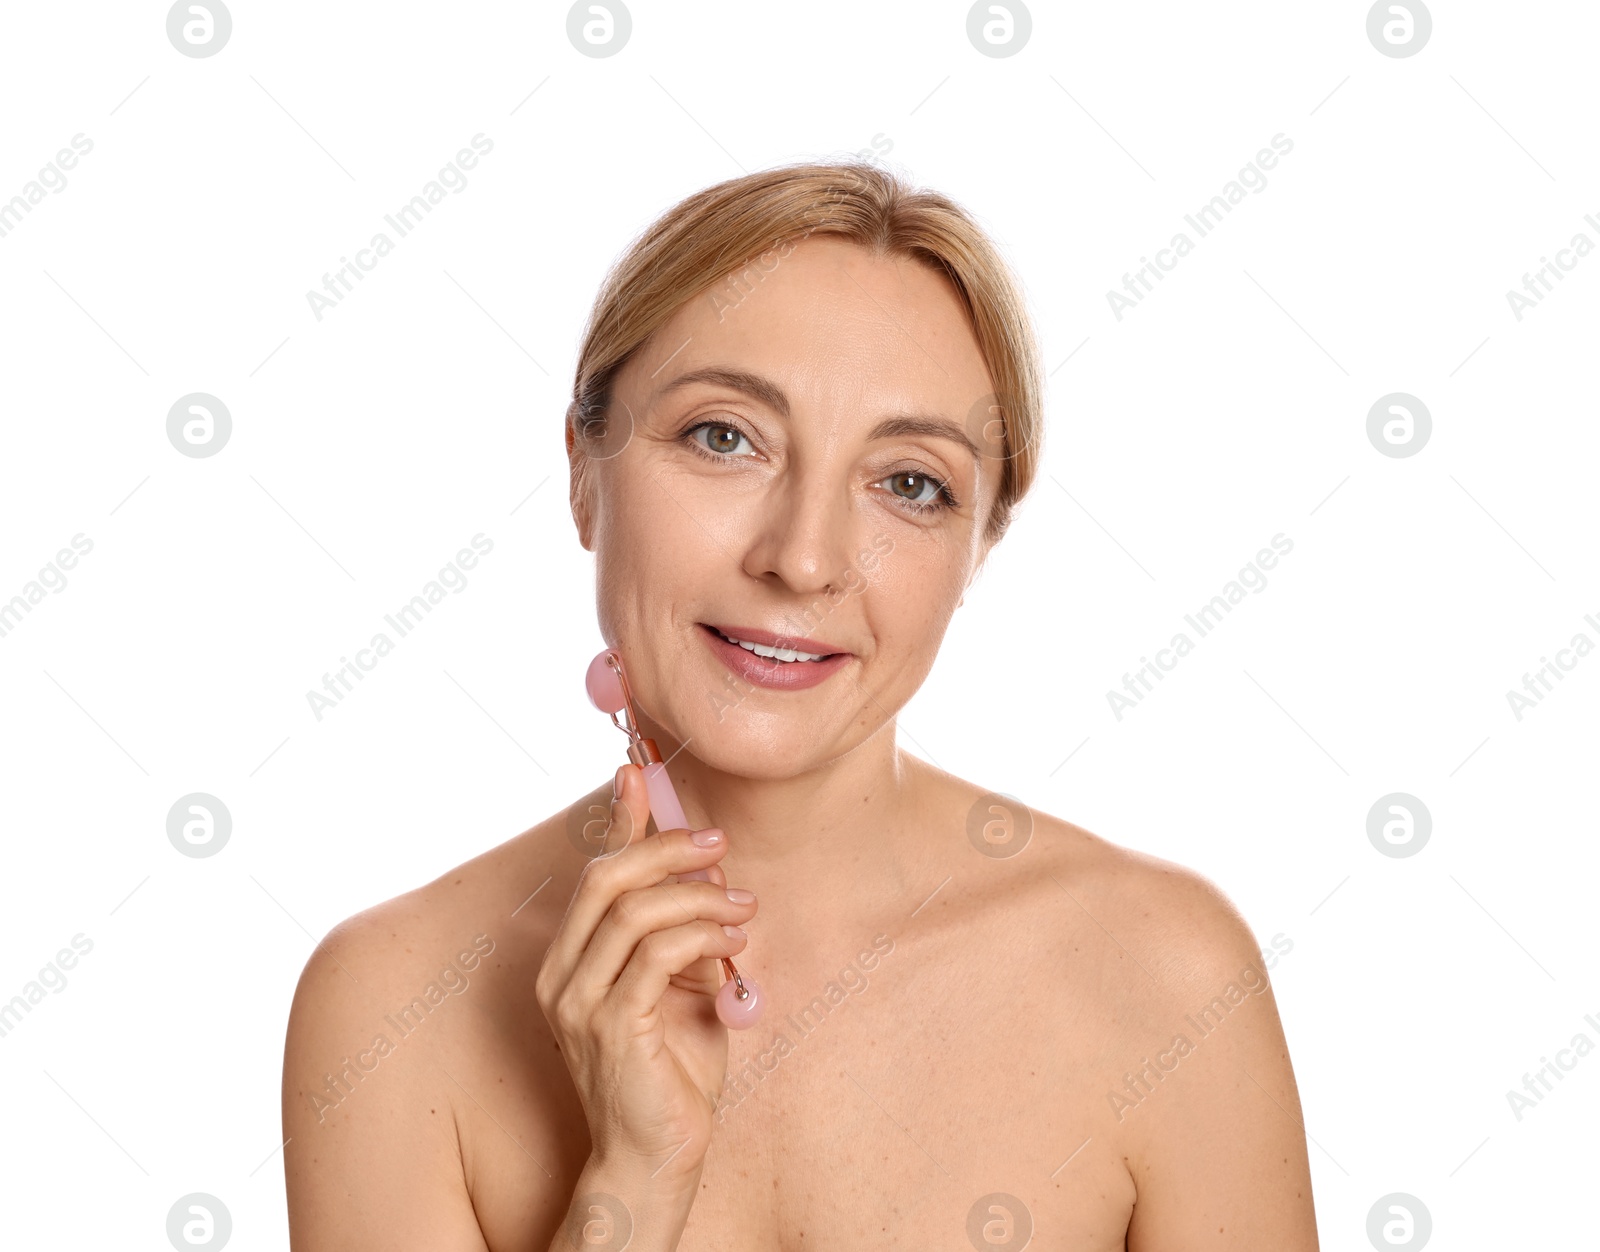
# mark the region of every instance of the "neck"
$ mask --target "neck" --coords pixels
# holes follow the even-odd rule
[[[893,856],[913,805],[921,763],[899,752],[892,720],[847,754],[800,775],[779,779],[756,779],[722,771],[703,762],[666,737],[657,740],[677,794],[691,824],[720,827],[729,836],[729,868],[736,862],[742,875],[771,881],[776,870],[793,886],[796,871],[816,872],[812,887],[834,882],[844,866],[853,874],[871,873],[871,867],[884,853]],[[647,724],[642,728],[648,736],[660,730]]]

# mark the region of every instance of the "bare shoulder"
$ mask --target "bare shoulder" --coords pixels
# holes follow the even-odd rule
[[[451,996],[467,1002],[474,979],[486,980],[518,950],[516,940],[541,913],[536,907],[519,918],[513,897],[531,874],[544,866],[543,879],[552,879],[550,849],[554,818],[452,869],[428,883],[359,912],[336,925],[319,941],[302,972],[291,1011],[289,1043],[304,1042],[317,1034],[360,1023],[414,1033],[414,1014],[397,1012],[421,999],[424,1022],[442,1021]]]
[[[565,837],[565,814],[559,814],[423,885],[341,921],[317,944],[301,975],[292,1004],[285,1047],[282,1099],[292,1243],[297,1250],[357,1246],[387,1236],[384,1246],[478,1250],[486,1246],[474,1199],[482,1167],[473,1150],[489,1110],[505,1099],[508,1075],[528,1076],[549,1052],[539,1047],[544,1022],[532,992],[537,969],[585,859]],[[553,1152],[545,1154],[552,1163],[539,1179],[553,1186],[563,1174]],[[541,1188],[532,1185],[531,1203],[539,1204]]]
[[[1287,1044],[1268,972],[1285,947],[1263,945],[1220,886],[1193,869],[1110,841],[1072,823],[1035,812],[1033,837],[1040,844],[1037,873],[1052,879],[1081,919],[1080,933],[1099,939],[1098,977],[1088,989],[1090,1000],[1108,1019],[1097,1050],[1104,1072],[1098,1097],[1108,1133],[1120,1143],[1137,1197],[1127,1235],[1130,1252],[1172,1246],[1207,1221],[1219,1249],[1269,1246],[1302,1250],[1317,1247],[1303,1117]]]
[[[1070,914],[1094,923],[1151,973],[1152,991],[1164,987],[1176,990],[1230,968],[1237,973],[1239,960],[1260,957],[1256,938],[1238,909],[1218,885],[1196,870],[1115,842],[1081,826],[928,767],[942,809],[965,817],[968,841],[1003,873],[995,874],[996,887],[1014,899],[1022,891],[1067,905]]]
[[[1155,982],[1175,990],[1210,981],[1223,972],[1238,973],[1241,961],[1260,960],[1260,944],[1240,911],[1219,885],[1195,869],[1114,842],[1075,824],[1044,814],[1034,815],[1041,842],[1042,860],[1086,910],[1090,911],[1149,968]]]
[[[1268,973],[1285,947],[1263,943],[1221,886],[1197,870],[1116,842],[1065,820],[1035,812],[1032,816],[1039,854],[1034,873],[1049,880],[1064,899],[1069,919],[1100,945],[1101,984],[1109,990],[1103,1007],[1114,1012],[1131,1037],[1164,1044],[1188,1028],[1188,1020],[1221,998],[1227,1007],[1233,1037],[1243,1043],[1281,1050],[1282,1035]],[[1253,1011],[1232,1013],[1249,1005]]]

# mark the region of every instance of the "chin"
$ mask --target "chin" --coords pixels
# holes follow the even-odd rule
[[[717,667],[691,663],[672,667],[642,698],[647,716],[660,730],[660,749],[667,756],[680,748],[716,770],[743,777],[773,779],[795,776],[848,750],[851,745],[841,742],[848,734],[860,735],[858,702],[849,698],[856,690],[842,673],[819,688],[803,692],[773,692],[730,681]]]
[[[844,732],[853,731],[858,735],[863,731],[858,722],[846,722],[844,727],[790,714],[753,712],[748,705],[726,711],[720,722],[711,711],[684,724],[689,740],[684,751],[711,769],[736,777],[767,781],[778,781],[803,775],[849,752],[856,744],[845,739]],[[826,720],[830,723],[837,721],[837,712]]]

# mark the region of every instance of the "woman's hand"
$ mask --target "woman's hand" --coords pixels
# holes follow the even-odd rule
[[[743,932],[723,929],[750,920],[757,908],[752,892],[727,892],[719,863],[728,848],[723,832],[672,830],[647,839],[648,797],[641,769],[630,765],[619,769],[603,852],[586,866],[560,928],[545,957],[536,980],[536,996],[560,1046],[586,1113],[591,1139],[591,1159],[609,1175],[644,1178],[693,1190],[709,1144],[714,1110],[723,1085],[727,1054],[727,1029],[716,1017],[713,998],[720,984],[718,957],[736,955],[747,943]],[[708,869],[713,881],[679,881],[673,876]]]

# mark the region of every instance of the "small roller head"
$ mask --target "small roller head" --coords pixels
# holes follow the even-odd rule
[[[715,1010],[718,1017],[728,1028],[736,1030],[748,1029],[756,1024],[762,1016],[765,1006],[765,997],[758,983],[742,973],[740,979],[747,994],[743,1000],[738,999],[739,983],[730,978],[722,984],[715,996]]]
[[[587,693],[592,703],[601,711],[608,714],[618,714],[624,709],[626,702],[621,682],[617,673],[608,662],[608,658],[615,654],[608,648],[598,654],[590,664],[585,677]]]

